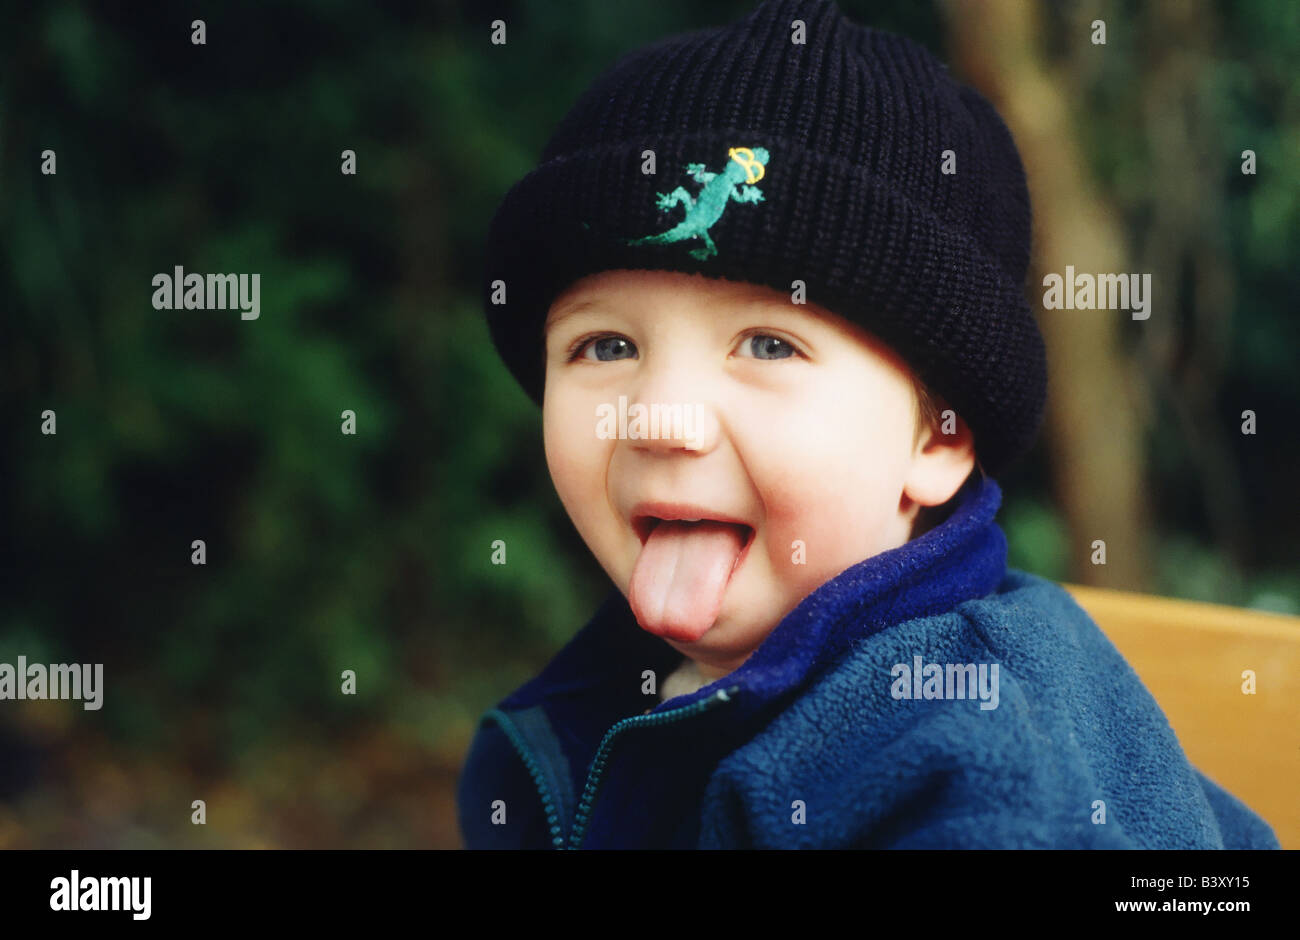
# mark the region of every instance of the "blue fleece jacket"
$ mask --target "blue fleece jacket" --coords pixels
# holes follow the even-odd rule
[[[947,521],[907,544],[854,565],[806,596],[738,670],[694,693],[659,703],[643,677],[648,669],[662,680],[682,661],[679,653],[638,626],[623,595],[613,591],[589,622],[543,671],[483,716],[458,784],[458,819],[467,848],[1278,848],[1278,841],[1265,821],[1190,765],[1160,708],[1119,653],[1065,591],[1049,581],[1006,567],[1006,541],[994,518],[1002,496],[993,479],[974,479]]]

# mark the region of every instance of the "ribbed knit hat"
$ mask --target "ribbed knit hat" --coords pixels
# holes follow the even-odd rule
[[[932,54],[908,39],[848,22],[831,0],[769,0],[732,25],[672,36],[624,56],[597,79],[559,124],[536,168],[508,191],[491,222],[485,261],[484,303],[494,344],[515,378],[539,405],[544,387],[543,323],[551,302],[578,277],[612,268],[678,271],[766,285],[789,295],[795,280],[805,282],[807,300],[859,324],[889,344],[971,426],[982,467],[994,476],[1031,444],[1041,420],[1047,382],[1043,342],[1024,295],[1031,211],[1021,162],[1006,126],[983,96],[954,80]],[[654,151],[655,174],[644,173],[645,151]],[[493,303],[497,281],[504,282],[506,303]]]

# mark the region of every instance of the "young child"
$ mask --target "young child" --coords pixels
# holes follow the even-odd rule
[[[616,589],[551,664],[483,717],[459,785],[459,821],[467,847],[1033,847],[1276,848],[1269,826],[1189,764],[1159,707],[1102,632],[1058,585],[1006,567],[1006,540],[993,519],[1002,495],[993,478],[1031,444],[1046,395],[1043,345],[1024,295],[1031,219],[1023,171],[1010,135],[990,105],[913,42],[849,23],[829,0],[770,0],[735,25],[673,37],[626,56],[598,79],[560,124],[538,167],[507,193],[489,233],[486,308],[493,340],[510,371],[542,406],[546,460],[561,502]]]

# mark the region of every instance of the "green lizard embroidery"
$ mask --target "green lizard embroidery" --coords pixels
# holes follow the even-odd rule
[[[763,194],[755,184],[765,176],[765,167],[770,158],[769,152],[761,147],[750,148],[734,147],[728,150],[729,161],[723,173],[708,172],[701,163],[688,164],[684,170],[702,187],[695,198],[681,185],[670,193],[657,193],[657,207],[663,212],[685,203],[685,218],[666,232],[635,239],[624,239],[628,245],[663,244],[694,238],[703,239],[704,247],[692,249],[689,254],[698,260],[705,260],[718,252],[708,230],[716,223],[731,200],[741,203],[758,203],[764,200]]]

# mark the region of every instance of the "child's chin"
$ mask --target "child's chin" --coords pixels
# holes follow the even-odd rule
[[[659,637],[682,651],[707,649],[710,637],[719,626],[716,618],[713,623],[706,628],[703,633],[699,633],[693,628],[678,628],[671,625],[657,625],[651,626],[638,622],[643,630]]]
[[[708,661],[733,661],[742,659],[753,649],[746,649],[740,638],[745,631],[739,627],[735,620],[727,615],[725,609],[713,623],[698,639],[663,637],[667,642],[680,652],[694,659]]]

